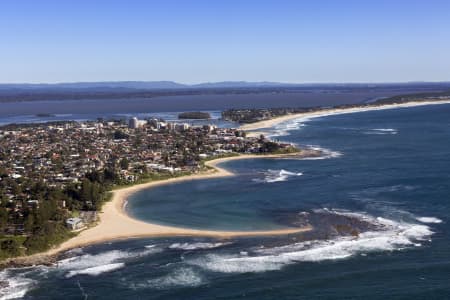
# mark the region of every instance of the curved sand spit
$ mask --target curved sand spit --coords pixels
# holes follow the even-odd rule
[[[250,236],[264,236],[293,234],[311,230],[311,227],[293,228],[289,228],[276,230],[258,231],[229,231],[201,230],[161,225],[149,223],[134,219],[127,215],[123,208],[126,199],[132,194],[140,190],[162,185],[190,180],[194,180],[232,176],[234,174],[222,168],[217,167],[217,164],[231,160],[236,160],[252,158],[272,158],[277,156],[244,155],[219,159],[205,163],[209,166],[215,168],[215,172],[213,171],[206,173],[147,183],[134,186],[113,191],[113,199],[104,205],[102,213],[100,213],[100,221],[98,225],[81,232],[75,237],[63,243],[56,248],[50,250],[46,254],[51,255],[74,248],[107,241],[110,240],[140,237],[177,236],[197,236],[221,238],[226,238]]]

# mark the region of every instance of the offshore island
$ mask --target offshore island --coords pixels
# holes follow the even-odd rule
[[[182,181],[234,175],[217,165],[228,160],[252,158],[275,158],[280,157],[301,158],[321,155],[320,150],[300,149],[292,144],[272,141],[260,133],[250,134],[245,132],[267,128],[290,119],[318,117],[327,115],[445,103],[450,103],[448,97],[396,103],[378,103],[367,105],[300,110],[286,110],[276,115],[270,110],[263,110],[266,116],[249,122],[234,118],[238,123],[250,123],[238,129],[220,128],[210,125],[192,127],[185,123],[177,124],[154,119],[144,121],[132,117],[128,122],[120,121],[57,122],[44,124],[8,125],[0,128],[0,146],[5,156],[1,158],[0,172],[1,219],[2,236],[0,245],[5,265],[48,263],[48,258],[69,249],[109,240],[133,237],[168,236],[203,236],[221,238],[246,236],[295,234],[312,230],[310,224],[273,231],[225,231],[203,230],[165,226],[135,220],[126,214],[123,207],[129,196],[138,190]],[[234,116],[239,115],[246,117],[245,112],[233,112]],[[246,112],[254,115],[258,110]],[[14,257],[21,259],[7,260]]]

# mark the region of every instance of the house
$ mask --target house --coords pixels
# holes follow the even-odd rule
[[[82,219],[76,217],[74,218],[68,218],[66,221],[66,225],[69,229],[74,230],[80,229],[84,227],[84,223],[83,223]]]

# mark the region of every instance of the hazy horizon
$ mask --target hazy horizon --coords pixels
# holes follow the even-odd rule
[[[450,80],[434,80],[436,81],[428,80],[406,81],[355,81],[315,82],[317,81],[305,82],[298,82],[274,81],[264,80],[258,81],[236,80],[208,81],[193,82],[191,83],[175,81],[176,80],[129,80],[126,79],[122,80],[104,80],[82,81],[69,81],[39,82],[41,81],[33,82],[0,82],[0,85],[55,85],[74,84],[109,83],[113,84],[118,83],[155,83],[162,82],[173,83],[190,87],[194,87],[198,85],[209,84],[234,83],[257,84],[264,84],[296,85],[347,85],[356,84],[354,85],[365,84],[381,85],[386,84],[406,84],[437,83],[450,83]]]

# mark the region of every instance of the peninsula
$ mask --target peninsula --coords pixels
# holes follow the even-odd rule
[[[170,179],[149,182],[119,189],[112,191],[112,199],[103,205],[98,224],[79,232],[76,236],[46,251],[34,254],[7,259],[2,262],[0,266],[24,266],[40,264],[52,264],[60,253],[71,249],[113,240],[144,237],[175,236],[185,236],[208,237],[223,239],[238,237],[259,236],[269,236],[299,234],[312,230],[312,226],[308,225],[283,229],[255,231],[233,231],[205,230],[161,225],[142,221],[131,218],[124,210],[125,203],[132,194],[142,190],[163,185],[179,183],[185,181],[233,176],[233,173],[220,167],[220,164],[231,160],[277,158],[291,158],[296,159],[320,155],[316,150],[306,150],[287,154],[245,154],[220,158],[204,162],[208,169],[198,173]]]
[[[26,125],[14,125],[0,128],[0,145],[5,153],[0,162],[3,236],[1,242],[4,258],[27,254],[22,262],[26,264],[39,262],[62,251],[108,240],[136,237],[165,236],[204,236],[222,238],[245,236],[293,234],[311,230],[310,226],[269,231],[225,231],[203,230],[165,226],[139,221],[129,217],[123,210],[123,206],[129,195],[139,190],[182,181],[228,176],[233,174],[217,166],[222,162],[235,159],[292,157],[299,158],[321,155],[317,150],[299,150],[290,144],[271,141],[259,133],[251,135],[245,132],[268,128],[282,122],[298,118],[309,118],[374,110],[401,108],[426,105],[450,103],[450,99],[419,101],[401,103],[339,108],[326,108],[306,113],[290,114],[245,125],[238,129],[216,128],[212,126],[186,127],[186,124],[172,124],[157,120],[148,120],[144,123],[131,118],[129,124],[110,122],[66,122]],[[89,227],[68,240],[73,235],[64,224],[64,220],[72,214],[72,219],[87,223]],[[38,181],[39,186],[33,185],[37,171],[44,176],[43,181]],[[126,187],[114,191],[108,203],[108,190],[120,186]],[[90,216],[93,222],[73,215],[78,212],[82,216]],[[96,214],[104,206],[97,220]],[[20,265],[21,259],[16,260]]]
[[[310,112],[289,113],[272,118],[256,121],[251,123],[243,124],[239,129],[246,131],[249,136],[257,136],[265,132],[255,132],[263,129],[270,128],[278,124],[292,120],[299,119],[308,119],[334,115],[354,113],[369,111],[405,108],[428,105],[433,105],[446,104],[450,103],[450,97],[441,99],[422,101],[415,101],[400,103],[373,105],[354,106],[342,107],[323,108],[309,111]]]
[[[272,108],[235,109],[229,109],[222,112],[222,118],[225,120],[246,124],[258,123],[262,121],[268,121],[286,117],[289,119],[308,114],[323,114],[341,112],[349,112],[382,109],[388,109],[394,107],[408,107],[420,105],[425,105],[437,103],[444,103],[450,100],[450,91],[445,92],[422,94],[414,94],[400,95],[392,97],[379,99],[373,102],[356,104],[347,104],[332,106],[300,107],[286,108],[288,107]],[[247,126],[246,128],[250,128],[253,126]],[[260,125],[255,126],[260,128]]]
[[[57,122],[41,124],[8,125],[0,128],[0,258],[6,258],[40,253],[59,245],[86,228],[95,227],[85,232],[94,232],[85,240],[86,233],[79,234],[71,245],[82,245],[96,241],[133,236],[172,234],[195,234],[200,232],[156,226],[150,229],[142,224],[126,231],[111,230],[103,232],[105,220],[114,220],[122,228],[124,220],[120,222],[114,217],[104,218],[99,212],[111,196],[110,190],[132,186],[127,192],[163,182],[175,182],[182,179],[224,175],[223,171],[214,175],[207,161],[215,158],[256,155],[296,153],[300,150],[288,143],[278,143],[262,137],[248,137],[241,129],[219,128],[211,125],[193,126],[172,123],[157,119],[141,120],[132,117],[128,122],[118,121]],[[205,232],[205,235],[234,236],[248,233]],[[109,209],[122,192],[116,192],[112,194],[113,201],[106,204],[105,211],[114,212]],[[301,152],[297,155],[320,155],[311,151]],[[100,220],[99,226],[93,227]]]

